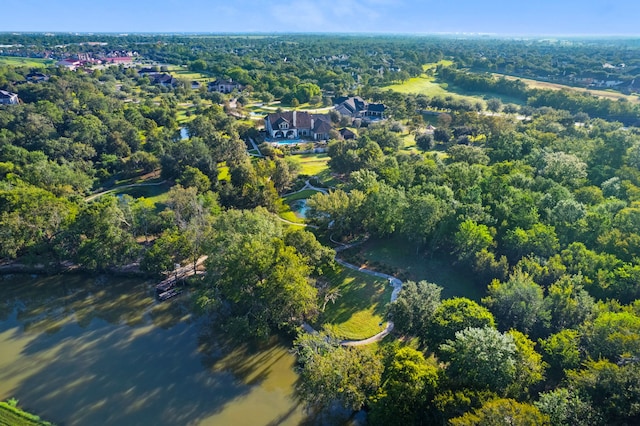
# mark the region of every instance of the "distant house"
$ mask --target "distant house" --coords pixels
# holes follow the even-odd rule
[[[17,104],[19,103],[19,99],[17,94],[3,90],[0,90],[0,104],[7,105],[12,105]]]
[[[153,68],[143,68],[138,71],[138,75],[141,76],[145,76],[150,75],[159,74],[160,72]]]
[[[50,77],[47,75],[43,73],[39,72],[31,72],[26,76],[26,80],[30,82],[36,83],[46,81],[48,81]]]
[[[269,136],[274,139],[297,139],[302,137],[309,138],[313,140],[325,140],[329,139],[329,134],[332,128],[330,119],[328,115],[312,114],[302,111],[288,111],[284,112],[268,114],[265,118],[265,129]]]
[[[347,140],[354,139],[356,138],[356,134],[352,131],[347,128],[343,128],[339,130],[340,136],[341,134],[342,139]]]
[[[168,74],[162,73],[157,74],[151,74],[147,76],[150,78],[152,84],[158,85],[169,88],[178,86],[179,81],[172,76]]]
[[[336,111],[343,115],[349,116],[353,118],[370,118],[383,119],[384,117],[385,108],[384,104],[370,103],[366,102],[361,97],[355,96],[357,97],[342,97],[335,99],[334,103]]]
[[[244,87],[240,83],[235,82],[231,79],[226,80],[222,79],[218,79],[208,84],[208,91],[211,92],[230,93],[234,90],[242,91]]]
[[[202,86],[202,84],[200,82],[196,81],[191,81],[191,89],[197,90],[201,88]]]

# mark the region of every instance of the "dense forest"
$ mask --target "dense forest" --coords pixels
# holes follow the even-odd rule
[[[496,77],[488,72],[522,75],[573,75],[623,81],[632,92],[640,69],[637,40],[498,40],[436,37],[266,36],[46,36],[1,34],[4,55],[61,57],[104,49],[130,50],[159,68],[179,65],[206,78],[231,78],[244,86],[244,91],[225,94],[190,88],[188,78],[173,87],[160,87],[134,67],[114,66],[72,71],[50,65],[36,69],[50,76],[46,82],[26,82],[33,68],[0,64],[0,89],[18,93],[20,104],[0,106],[0,257],[4,265],[26,264],[53,274],[72,266],[96,273],[115,273],[134,265],[137,272],[155,276],[208,254],[206,275],[191,279],[194,311],[216,317],[230,333],[260,339],[278,331],[291,337],[299,362],[301,399],[318,411],[338,403],[350,410],[367,410],[369,424],[483,424],[620,425],[640,423],[640,149],[640,103],[608,100],[567,90],[530,89],[521,81]],[[483,297],[442,297],[443,287],[427,276],[405,281],[397,299],[388,305],[385,313],[395,326],[393,334],[373,346],[345,347],[329,328],[314,334],[301,331],[302,322],[313,322],[337,295],[322,278],[336,271],[334,243],[369,241],[409,246],[422,263],[436,257],[475,278],[470,283]],[[334,131],[327,147],[330,180],[304,174],[296,158],[283,148],[261,145],[262,156],[249,156],[249,138],[261,141],[261,121],[247,119],[250,104],[276,102],[285,109],[298,105],[331,106],[333,97],[353,94],[387,105],[389,119],[367,125],[330,113],[335,126],[354,128],[357,138],[344,140]],[[471,92],[489,94],[485,99],[398,93],[384,87],[424,74],[424,65],[442,62],[433,71],[441,81]],[[284,207],[283,195],[310,181],[327,190],[309,197],[306,229],[277,219]],[[357,246],[339,254],[352,263],[367,263]],[[140,193],[102,193],[126,185],[139,185]]]

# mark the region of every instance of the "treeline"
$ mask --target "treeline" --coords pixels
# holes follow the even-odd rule
[[[280,158],[266,158],[251,162],[241,137],[256,131],[228,116],[220,105],[204,103],[211,99],[225,101],[196,91],[159,89],[134,71],[115,67],[89,74],[53,68],[41,70],[50,75],[50,80],[36,84],[24,82],[29,69],[3,67],[0,73],[8,82],[5,87],[18,93],[22,104],[0,107],[0,257],[44,265],[55,270],[64,261],[70,261],[86,269],[100,271],[123,266],[147,256],[142,263],[144,270],[155,274],[173,267],[172,261],[191,257],[195,248],[183,250],[179,247],[158,260],[156,255],[135,242],[141,238],[148,242],[169,229],[184,231],[188,221],[172,206],[184,203],[215,212],[222,207],[251,208],[262,205],[274,212],[280,208],[279,192],[289,189],[298,175],[298,168],[293,162]],[[157,203],[141,198],[104,196],[96,201],[84,201],[90,192],[111,187],[120,181],[151,173],[158,176],[152,183],[165,190],[176,182],[187,192],[174,191],[167,203]],[[180,101],[193,101],[198,117],[188,123],[189,139],[180,138],[175,109]],[[218,177],[218,165],[224,165],[230,177],[221,181]]]
[[[457,70],[451,67],[439,67],[438,76],[448,83],[473,92],[486,92],[510,96],[525,101],[531,107],[551,107],[556,109],[569,111],[573,114],[584,113],[592,117],[602,118],[611,121],[618,121],[628,125],[637,126],[640,122],[640,106],[634,103],[622,101],[615,101],[572,90],[555,90],[527,89],[526,84],[520,81]]]

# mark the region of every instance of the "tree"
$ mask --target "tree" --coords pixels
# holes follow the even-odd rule
[[[558,381],[563,377],[566,370],[578,368],[581,360],[580,333],[576,330],[568,329],[564,329],[550,336],[546,339],[540,340],[540,344],[543,351],[544,358],[550,367],[549,374],[552,379]]]
[[[515,378],[512,384],[507,388],[507,394],[518,399],[528,397],[532,386],[533,386],[543,381],[547,364],[542,360],[542,356],[535,349],[536,343],[531,340],[524,334],[516,330],[511,330],[507,333],[513,337],[516,348],[515,360],[516,370]]]
[[[440,304],[440,296],[442,288],[434,284],[423,281],[416,283],[412,281],[406,281],[403,285],[402,290],[399,294],[397,299],[390,304],[388,308],[388,316],[394,323],[394,329],[404,334],[423,337],[425,334],[425,329],[428,325],[433,315]]]
[[[201,307],[214,306],[215,299],[221,301],[233,322],[242,332],[266,338],[275,329],[289,327],[300,322],[306,317],[317,311],[317,291],[308,278],[311,272],[311,268],[293,246],[286,245],[282,238],[283,233],[281,224],[261,208],[254,211],[241,211],[231,210],[218,217],[215,224],[216,236],[208,249],[209,257],[206,264],[208,273],[203,287],[199,290],[198,303]]]
[[[434,141],[433,136],[427,133],[421,133],[417,135],[416,134],[415,139],[416,143],[418,147],[424,151],[429,151],[433,148],[435,144]]]
[[[605,312],[600,313],[593,321],[586,322],[581,328],[581,330],[587,352],[591,358],[596,359],[605,358],[613,362],[618,361],[620,357],[627,356],[636,357],[640,356],[640,315],[637,315],[632,312]]]
[[[487,110],[492,112],[497,113],[501,111],[503,106],[501,100],[497,98],[492,98],[486,101]]]
[[[211,182],[209,178],[197,168],[187,165],[181,175],[179,179],[176,180],[176,182],[186,188],[192,187],[196,188],[199,194],[201,194],[211,189]]]
[[[549,421],[549,417],[541,412],[538,408],[530,404],[518,402],[512,399],[497,399],[485,403],[482,407],[464,415],[450,420],[450,424],[454,426],[473,426],[477,425],[508,426],[516,425],[521,426],[542,426],[547,425]]]
[[[507,232],[504,239],[505,250],[510,258],[516,260],[526,255],[532,254],[542,257],[550,257],[559,250],[560,246],[554,227],[541,223],[534,223],[529,230],[518,227]]]
[[[352,410],[359,410],[377,391],[380,385],[383,368],[383,364],[380,356],[367,347],[345,347],[327,344],[327,335],[320,335],[304,338],[302,346],[300,337],[294,344],[301,364],[298,370],[300,375],[300,379],[296,388],[299,397],[308,405],[317,408],[324,408],[337,401],[346,408]]]
[[[444,202],[430,193],[424,194],[410,194],[407,199],[408,205],[404,212],[402,223],[403,223],[402,232],[409,240],[415,242],[419,248],[425,245],[433,235],[433,233],[440,222],[446,216],[446,208]]]
[[[79,264],[90,270],[103,271],[110,267],[123,265],[127,262],[133,260],[137,250],[137,246],[129,230],[131,224],[127,223],[124,214],[118,206],[117,199],[110,195],[105,195],[83,207],[72,227],[71,234],[74,240],[73,244],[76,250],[75,257]]]
[[[583,287],[583,278],[581,275],[571,276],[564,275],[561,279],[552,284],[548,289],[548,293],[545,299],[545,305],[547,310],[550,314],[550,324],[552,331],[557,332],[567,329],[572,329],[576,328],[584,322],[592,318],[595,313],[595,301]]]
[[[454,236],[455,251],[459,260],[467,260],[476,258],[478,253],[494,245],[493,235],[496,230],[490,229],[485,225],[476,223],[472,220],[466,220],[460,224],[458,230]]]
[[[485,308],[472,300],[465,298],[454,298],[444,300],[436,309],[426,329],[427,344],[435,350],[442,343],[449,339],[453,339],[458,331],[470,328],[494,327],[495,323],[493,315]]]
[[[517,348],[512,335],[499,333],[496,329],[488,327],[480,328],[471,327],[455,332],[455,340],[448,340],[438,348],[443,358],[448,364],[446,371],[447,377],[459,386],[480,389],[487,389],[498,392],[504,392],[509,385],[515,380],[517,371],[516,362]]]
[[[550,152],[545,154],[543,160],[543,167],[538,171],[544,176],[552,179],[557,182],[572,188],[576,188],[587,175],[586,170],[586,164],[581,160],[577,156],[560,151],[561,152]]]
[[[559,388],[540,394],[539,399],[533,403],[543,414],[548,416],[550,421],[550,426],[578,425],[576,424],[595,425],[604,425],[603,420],[597,410],[590,406],[589,402],[582,399],[572,391],[565,388]]]
[[[335,251],[328,247],[323,246],[312,233],[300,228],[291,227],[285,231],[284,239],[285,244],[295,247],[298,254],[304,258],[306,264],[313,268],[314,275],[321,275],[334,268]]]
[[[436,365],[427,361],[421,352],[409,347],[404,347],[397,350],[385,368],[382,377],[382,385],[373,405],[370,420],[372,424],[386,425],[393,424],[417,424],[424,415],[424,406],[433,398],[438,382],[438,369]]]
[[[640,364],[635,363],[619,366],[606,360],[586,362],[585,368],[581,370],[573,370],[568,373],[568,381],[570,389],[574,389],[579,397],[589,402],[592,407],[602,413],[604,424],[637,424],[640,420]]]
[[[528,333],[534,331],[538,332],[544,321],[548,320],[549,314],[545,307],[543,289],[531,279],[528,274],[517,269],[505,283],[494,279],[488,287],[488,296],[482,299],[483,303],[489,307],[494,314],[498,323],[502,329],[507,330],[513,328]]]

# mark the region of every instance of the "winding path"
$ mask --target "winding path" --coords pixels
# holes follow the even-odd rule
[[[83,200],[87,201],[91,201],[103,195],[122,189],[135,187],[154,186],[161,185],[167,182],[164,180],[160,182],[144,183],[140,183],[128,184],[120,186],[117,186],[108,190],[103,191],[96,193],[90,195]]]
[[[390,285],[394,287],[390,299],[390,303],[396,300],[402,288],[402,281],[395,277],[390,275],[370,270],[347,262],[335,256],[335,261],[342,266],[372,276],[388,280]],[[384,330],[377,334],[366,339],[358,340],[343,340],[339,343],[343,346],[361,346],[380,341],[390,333],[394,329],[394,324],[392,321],[388,321]],[[338,252],[352,247],[365,241],[361,241],[350,244],[343,244],[339,247],[335,249]],[[318,332],[305,322],[301,325],[304,331],[314,334]]]

